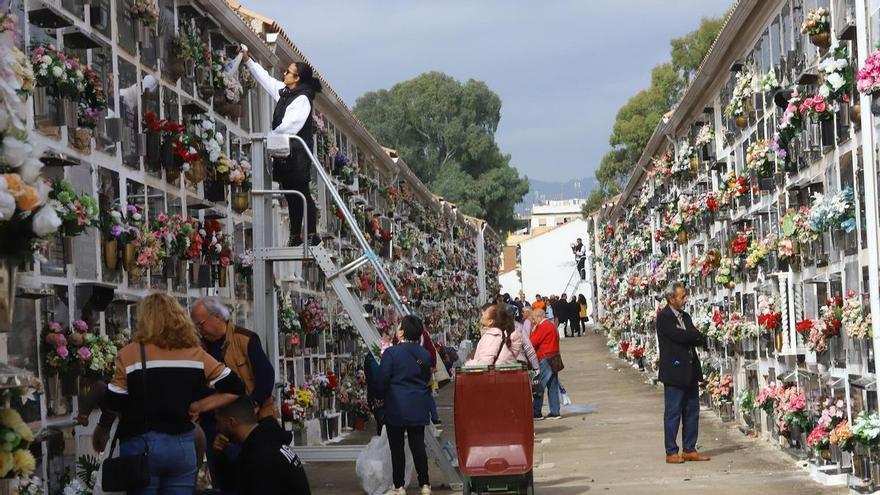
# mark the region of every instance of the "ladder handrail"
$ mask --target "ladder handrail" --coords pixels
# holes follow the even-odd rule
[[[297,135],[285,135],[299,142],[318,172],[319,176],[326,186],[334,202],[343,214],[344,219],[354,234],[358,242],[364,251],[364,255],[372,264],[398,312],[403,316],[410,314],[409,309],[404,305],[398,292],[384,267],[379,261],[378,255],[374,252],[350,211],[327,173],[301,137]],[[304,215],[307,213],[304,208]]]
[[[575,267],[572,273],[563,290],[560,294],[564,294],[563,293],[567,294],[568,292],[569,287],[572,286],[572,279],[574,279],[575,275],[579,275],[579,271],[577,267],[577,265],[575,265]]]

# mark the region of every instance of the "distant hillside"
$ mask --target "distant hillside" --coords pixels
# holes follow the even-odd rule
[[[585,198],[596,185],[596,181],[595,177],[591,177],[580,179],[575,179],[564,182],[553,182],[540,180],[529,177],[530,189],[528,193],[523,197],[523,201],[515,206],[515,210],[517,215],[525,214],[529,212],[532,205],[542,203],[547,200]]]

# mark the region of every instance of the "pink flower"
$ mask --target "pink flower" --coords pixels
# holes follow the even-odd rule
[[[76,332],[70,335],[70,343],[74,345],[75,346],[80,346],[83,344],[84,340],[84,334]]]
[[[85,321],[81,320],[77,320],[73,322],[73,327],[77,330],[81,332],[84,332],[88,330],[88,325]]]
[[[816,103],[814,108],[817,113],[824,113],[826,110],[826,104],[824,101],[820,101]]]
[[[161,222],[166,222],[168,219],[167,215],[163,213],[158,215],[157,220]]]
[[[66,347],[62,345],[55,348],[56,353],[60,358],[65,359],[69,356],[69,351]]]
[[[91,351],[86,347],[80,347],[78,351],[78,355],[81,360],[83,361],[87,361],[91,359],[92,355]]]
[[[55,321],[48,323],[48,327],[51,332],[53,332],[58,333],[62,331],[62,326],[59,322]]]

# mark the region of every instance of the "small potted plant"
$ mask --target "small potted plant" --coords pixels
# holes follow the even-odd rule
[[[826,8],[809,8],[801,28],[801,33],[809,35],[811,43],[823,50],[828,49],[831,45],[830,22],[830,11]]]

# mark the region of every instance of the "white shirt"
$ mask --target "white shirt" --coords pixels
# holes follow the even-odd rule
[[[311,106],[308,99],[305,95],[300,95],[293,100],[287,107],[281,123],[274,130],[269,131],[275,134],[290,135],[297,134],[303,127],[310,115],[311,111]],[[263,67],[256,63],[253,59],[249,59],[246,64],[251,71],[258,83],[268,92],[276,103],[280,98],[279,91],[287,86],[283,82],[273,78]]]

